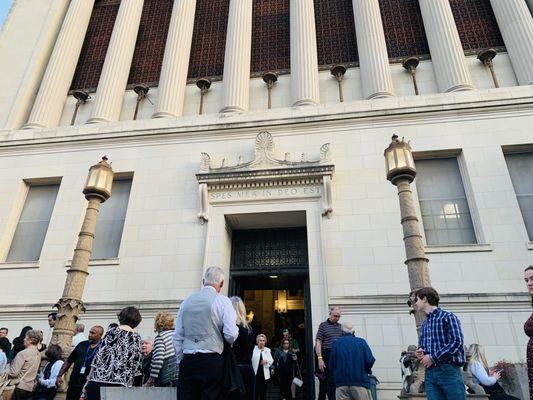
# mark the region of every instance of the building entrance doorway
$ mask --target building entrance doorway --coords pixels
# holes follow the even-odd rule
[[[289,329],[292,338],[296,340],[299,350],[297,354],[299,371],[304,382],[303,387],[297,390],[297,398],[314,398],[314,368],[308,264],[307,232],[305,227],[233,230],[232,235],[232,245],[229,294],[241,297],[245,304],[248,317],[255,335],[263,332],[268,338],[267,346],[274,352],[279,346],[285,329]],[[279,389],[274,378],[270,384],[270,398],[279,398]]]

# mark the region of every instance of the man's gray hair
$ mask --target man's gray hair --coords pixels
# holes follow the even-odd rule
[[[76,331],[79,332],[84,332],[85,330],[85,325],[81,323],[76,323]]]
[[[341,326],[343,333],[354,335],[355,333],[355,329],[353,323],[349,322],[343,322],[342,327]]]
[[[340,307],[338,306],[332,306],[330,307],[329,308],[329,313],[330,315],[334,312],[338,310],[340,313]]]
[[[224,279],[224,271],[219,267],[215,266],[211,266],[206,269],[203,279],[204,279],[204,285],[206,285],[217,286],[221,284]]]

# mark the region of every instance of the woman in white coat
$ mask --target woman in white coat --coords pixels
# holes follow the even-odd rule
[[[252,358],[252,365],[255,375],[255,400],[265,400],[266,396],[267,382],[270,378],[270,367],[274,362],[270,349],[266,346],[267,338],[263,333],[256,336],[256,345],[253,351]]]

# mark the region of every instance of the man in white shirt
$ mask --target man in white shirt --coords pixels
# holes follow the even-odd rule
[[[76,323],[74,334],[72,338],[72,346],[75,347],[80,343],[87,340],[87,339],[84,334],[85,327],[84,324],[80,323]]]
[[[225,342],[232,344],[238,336],[238,328],[236,324],[236,313],[229,299],[220,293],[224,283],[224,273],[220,267],[209,267],[204,274],[202,290],[191,295],[182,303],[177,316],[173,341],[179,365],[178,394],[178,400],[219,400],[223,392],[223,376],[224,362],[222,354]]]

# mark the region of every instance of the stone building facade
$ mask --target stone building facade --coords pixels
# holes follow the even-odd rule
[[[123,304],[139,305],[145,318],[139,330],[150,335],[153,316],[159,309],[176,310],[180,301],[198,287],[203,268],[216,263],[227,271],[227,292],[244,296],[274,335],[291,317],[309,346],[319,323],[326,318],[328,305],[341,305],[344,319],[353,321],[376,355],[375,374],[380,378],[380,399],[394,398],[400,386],[398,359],[401,350],[417,340],[414,322],[405,305],[408,284],[397,194],[385,177],[383,153],[393,133],[411,140],[420,175],[413,185],[433,283],[443,297],[443,305],[461,316],[467,342],[484,344],[490,362],[524,360],[526,340],[522,326],[531,311],[521,275],[525,266],[533,263],[533,62],[533,20],[527,0],[16,0],[0,33],[0,282],[0,325],[9,326],[13,336],[24,324],[44,328],[46,314],[60,296],[86,203],[81,193],[88,167],[107,154],[117,175],[113,197],[102,207],[85,295],[87,324],[111,322]],[[408,57],[417,57],[416,79],[419,95],[415,95],[412,74],[401,65]],[[476,57],[480,50],[494,49],[493,72]],[[203,95],[203,113],[199,115],[201,92],[196,82],[207,77],[211,85]],[[270,71],[276,74],[268,110],[268,89],[263,77]],[[329,69],[337,63],[347,68],[339,84]],[[134,89],[143,83],[149,92],[139,97]],[[82,89],[91,97],[86,101],[76,102]]]

